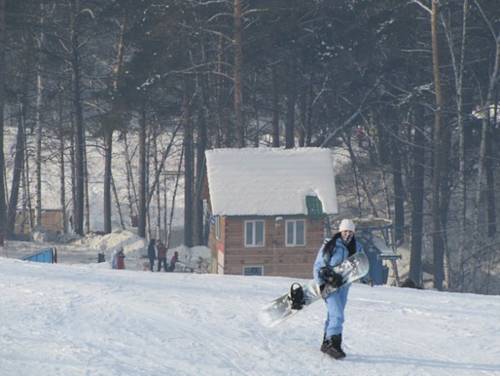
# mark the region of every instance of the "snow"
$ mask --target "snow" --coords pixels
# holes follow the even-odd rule
[[[311,148],[287,149],[269,148],[244,148],[240,149],[218,149],[206,151],[207,163],[207,171],[213,215],[284,215],[307,214],[305,195],[315,195],[321,200],[324,212],[330,214],[337,213],[337,206],[334,175],[334,168],[330,149]]]
[[[104,375],[108,376],[203,375],[361,375],[365,376],[432,375],[500,375],[500,297],[368,286],[357,284],[352,286],[346,314],[344,341],[348,357],[343,361],[334,361],[319,351],[325,308],[321,302],[316,303],[273,329],[262,326],[257,319],[259,308],[288,289],[292,279],[273,277],[251,277],[177,273],[155,273],[124,270],[96,269],[88,265],[36,264],[0,257],[0,368],[2,376],[34,375],[43,376]]]

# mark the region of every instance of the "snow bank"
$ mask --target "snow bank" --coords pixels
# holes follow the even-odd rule
[[[126,255],[131,254],[139,250],[144,249],[147,245],[145,240],[134,233],[130,231],[124,230],[122,231],[116,231],[109,234],[104,235],[100,236],[93,236],[88,239],[88,245],[92,248],[99,251],[105,251],[114,250],[122,247]]]
[[[103,267],[103,265],[110,267],[110,264],[113,252],[121,248],[123,248],[126,259],[126,267],[132,269],[142,269],[142,262],[139,260],[144,257],[147,247],[147,241],[131,231],[124,230],[120,230],[104,235],[90,234],[85,237],[73,242],[73,246],[86,246],[96,251],[96,252],[104,253],[107,263],[97,267]]]
[[[190,248],[183,245],[172,249],[167,250],[167,261],[170,261],[170,259],[176,251],[178,252],[180,265],[180,269],[185,267],[199,273],[208,273],[211,261],[211,252],[210,248],[203,246],[197,246]]]

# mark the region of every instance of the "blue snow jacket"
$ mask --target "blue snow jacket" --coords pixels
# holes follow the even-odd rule
[[[328,264],[333,267],[338,265],[350,256],[358,252],[363,252],[362,246],[356,241],[354,237],[348,245],[344,243],[339,232],[331,239],[327,240],[319,250],[313,268],[314,281],[320,286],[326,283],[319,275],[319,272],[322,267],[326,266],[325,261],[329,259]],[[327,306],[328,312],[327,318],[325,322],[325,338],[329,338],[333,335],[341,334],[343,329],[344,315],[345,305],[346,307],[348,293],[350,285],[344,285],[337,290],[329,294],[325,300]],[[327,255],[325,258],[325,252]]]
[[[319,286],[323,285],[326,282],[320,278],[319,273],[320,269],[325,266],[325,253],[329,253],[331,255],[326,257],[327,260],[329,257],[329,265],[333,267],[337,266],[350,256],[355,253],[363,251],[361,244],[359,244],[353,236],[353,238],[348,246],[344,243],[339,232],[333,238],[327,239],[319,250],[313,268],[313,275],[316,282]]]

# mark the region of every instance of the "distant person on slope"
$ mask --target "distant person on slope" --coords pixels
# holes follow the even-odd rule
[[[148,246],[147,253],[150,265],[150,271],[152,272],[154,268],[155,258],[156,260],[156,254],[155,239],[150,239],[149,245]]]
[[[337,266],[349,257],[358,252],[363,252],[362,247],[356,240],[354,236],[355,226],[352,220],[348,219],[343,219],[339,226],[338,232],[331,239],[325,240],[325,242],[319,251],[313,269],[314,279],[319,286],[322,292],[327,285],[339,288],[325,297],[327,309],[327,318],[325,324],[323,342],[321,346],[321,351],[336,359],[343,359],[346,355],[341,346],[342,342],[342,334],[344,318],[344,310],[346,305],[350,284],[342,285],[342,277],[333,271],[333,267]]]
[[[114,256],[114,262],[113,260],[115,267],[113,268],[121,270],[125,269],[125,256],[123,247],[120,247]]]
[[[169,264],[168,270],[169,272],[173,272],[175,269],[175,264],[177,263],[178,259],[178,253],[179,252],[175,251],[173,256],[172,257],[170,261],[170,266]]]
[[[158,264],[157,271],[161,271],[162,265],[163,264],[164,271],[166,272],[167,270],[167,263],[166,254],[167,250],[164,244],[160,241],[159,241],[157,246],[158,260]]]

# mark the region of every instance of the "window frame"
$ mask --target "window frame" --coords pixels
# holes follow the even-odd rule
[[[254,219],[250,220],[245,220],[243,224],[244,238],[244,247],[247,248],[260,248],[265,247],[265,220],[263,219]],[[262,225],[262,244],[255,244],[256,236],[256,223],[261,221]],[[248,223],[252,223],[252,243],[248,243],[247,234],[247,225]]]
[[[287,219],[285,222],[285,246],[288,247],[303,247],[307,245],[307,241],[306,236],[307,233],[306,228],[306,220],[304,219]],[[303,241],[305,241],[301,244],[297,244],[297,222],[300,222],[299,221],[303,222]],[[288,240],[288,225],[289,223],[293,223],[293,243],[289,243]]]
[[[242,270],[242,275],[245,276],[264,276],[264,266],[262,265],[243,265]],[[262,274],[245,274],[245,269],[256,268],[260,269],[261,273]]]

